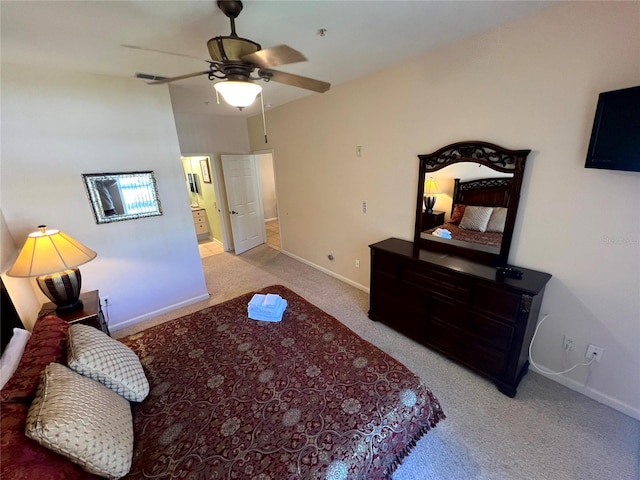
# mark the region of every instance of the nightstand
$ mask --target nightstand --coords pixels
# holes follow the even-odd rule
[[[37,317],[53,314],[66,321],[70,324],[85,324],[96,328],[102,331],[108,335],[110,334],[104,315],[101,308],[98,289],[90,292],[81,293],[79,298],[83,303],[83,307],[73,311],[60,313],[56,312],[56,305],[52,302],[48,302],[43,305]]]
[[[435,211],[435,209],[432,213],[422,212],[421,227],[421,232],[444,224],[444,220],[445,212],[441,211]]]

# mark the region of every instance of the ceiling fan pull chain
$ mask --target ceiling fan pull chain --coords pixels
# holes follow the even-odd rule
[[[265,115],[264,102],[263,97],[263,93],[261,90],[260,93],[261,101],[262,113],[263,127],[265,143],[266,145],[268,142],[267,133]]]

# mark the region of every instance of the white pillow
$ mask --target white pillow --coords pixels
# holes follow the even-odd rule
[[[0,390],[7,382],[15,372],[20,361],[26,345],[32,333],[24,329],[14,328],[12,337],[5,349],[0,360]]]
[[[493,209],[492,207],[471,206],[467,206],[459,226],[463,229],[484,232],[486,231],[488,223],[492,213]]]
[[[134,436],[131,409],[129,402],[111,390],[99,383],[76,373],[66,367],[56,363],[51,363],[45,369],[35,397],[29,409],[26,421],[25,432],[26,436],[78,464],[88,472],[112,479],[123,477],[129,472],[133,457]]]
[[[506,221],[506,217],[508,208],[502,207],[494,207],[489,221],[486,230],[488,232],[496,232],[503,233]]]
[[[130,401],[141,402],[149,394],[149,384],[139,359],[135,353],[124,344],[93,327],[81,324],[75,324],[70,327],[68,332],[67,355],[68,366],[77,373],[96,380]]]

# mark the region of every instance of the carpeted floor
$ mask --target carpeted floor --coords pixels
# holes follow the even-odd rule
[[[514,400],[502,395],[493,384],[381,324],[370,321],[367,316],[369,298],[367,294],[264,245],[237,256],[227,253],[204,258],[202,262],[211,299],[116,332],[113,336],[120,337],[272,284],[283,284],[340,320],[358,334],[399,360],[424,379],[441,402],[448,418],[419,442],[394,475],[394,480],[464,480],[468,479],[523,480],[640,480],[640,422],[532,372],[525,376]]]

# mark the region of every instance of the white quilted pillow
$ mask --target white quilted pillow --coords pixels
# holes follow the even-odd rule
[[[80,374],[96,380],[128,400],[140,403],[149,394],[149,384],[139,359],[133,351],[123,344],[91,326],[77,324],[70,326],[68,334],[67,361],[70,368]]]
[[[87,472],[113,479],[122,477],[128,473],[132,465],[134,438],[132,416],[129,402],[117,394],[95,381],[80,375],[57,363],[51,363],[45,369],[35,397],[28,411],[25,433],[27,437],[77,463]]]
[[[491,216],[493,209],[492,207],[467,206],[459,226],[463,229],[484,232],[486,231],[487,225]]]

